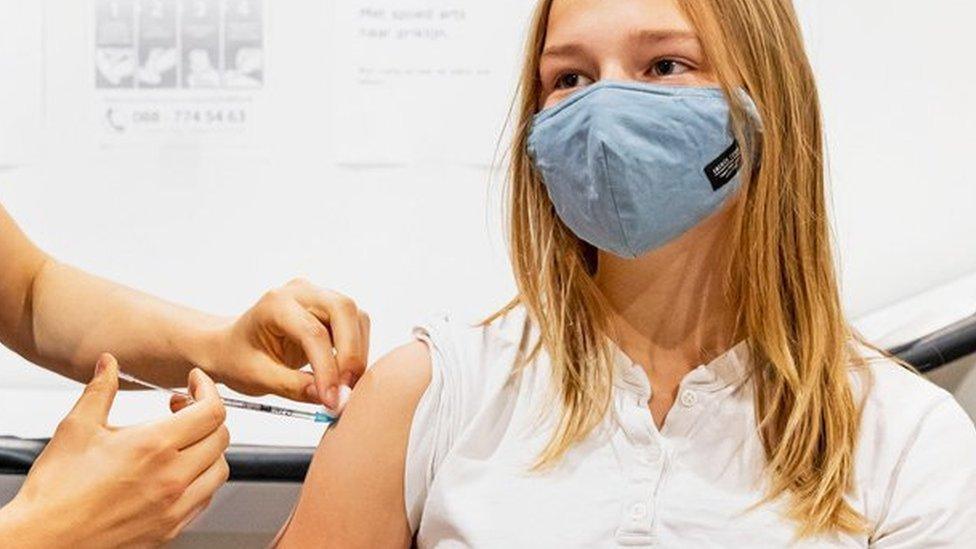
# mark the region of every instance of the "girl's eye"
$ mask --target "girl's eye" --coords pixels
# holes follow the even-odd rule
[[[581,86],[585,86],[591,84],[592,80],[578,73],[566,73],[557,78],[555,85],[555,89],[569,89]]]
[[[654,76],[664,77],[682,74],[689,71],[691,67],[679,61],[671,59],[664,59],[656,62],[651,66],[651,71]]]

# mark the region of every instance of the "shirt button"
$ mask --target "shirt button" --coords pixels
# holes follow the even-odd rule
[[[681,394],[680,401],[685,407],[692,407],[696,405],[698,401],[698,396],[696,392],[690,390],[686,390]]]
[[[636,503],[632,508],[632,518],[635,520],[639,520],[644,519],[647,515],[647,506],[643,503]]]

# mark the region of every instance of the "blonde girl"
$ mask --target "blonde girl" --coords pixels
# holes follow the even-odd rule
[[[324,437],[293,517],[277,542],[282,546],[386,547],[390,546],[567,547],[786,546],[910,547],[965,544],[976,538],[976,432],[951,396],[860,342],[843,316],[831,252],[824,188],[824,154],[817,91],[790,0],[541,0],[531,24],[519,95],[508,192],[511,257],[519,294],[511,304],[476,327],[442,315],[416,327],[415,341],[380,360],[362,380],[338,427]]]

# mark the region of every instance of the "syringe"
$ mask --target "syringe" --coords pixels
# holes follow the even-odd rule
[[[314,412],[282,407],[230,398],[220,397],[225,407],[266,413],[283,416],[310,420],[319,423],[331,424],[337,421],[336,417],[324,411]],[[120,379],[151,389],[183,397],[193,402],[192,396],[184,392],[162,387],[140,379],[124,372],[120,371],[118,375]]]

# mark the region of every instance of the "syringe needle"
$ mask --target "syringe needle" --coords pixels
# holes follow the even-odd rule
[[[314,412],[270,405],[261,403],[247,401],[238,399],[221,397],[221,400],[226,407],[265,413],[276,415],[310,420],[319,423],[332,424],[338,419],[334,416],[324,411]],[[177,395],[187,399],[193,403],[193,397],[185,392],[174,390],[156,385],[121,371],[118,374],[120,379],[154,390],[173,395]]]

